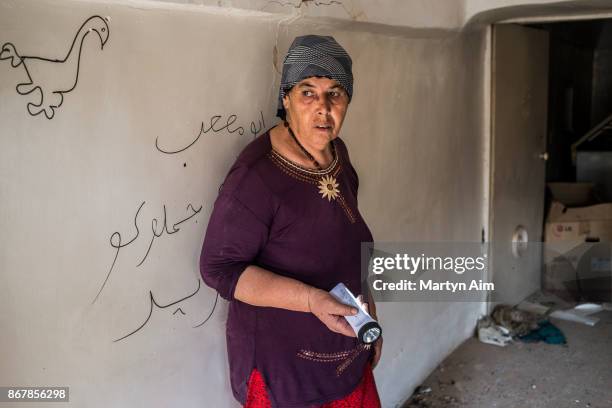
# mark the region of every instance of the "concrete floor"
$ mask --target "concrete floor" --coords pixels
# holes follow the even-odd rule
[[[404,404],[403,408],[431,407],[518,408],[571,407],[612,408],[612,311],[603,311],[593,315],[602,319],[593,327],[555,319],[550,320],[566,335],[567,345],[563,346],[540,343],[531,344],[516,342],[504,348],[481,343],[475,337],[467,340],[442,362],[424,382],[421,388],[425,390],[430,387],[432,391],[415,394]]]

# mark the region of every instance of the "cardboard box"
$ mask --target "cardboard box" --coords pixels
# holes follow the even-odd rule
[[[585,207],[569,208],[557,201],[553,201],[550,207],[545,228],[545,236],[544,257],[545,267],[542,284],[545,290],[550,291],[566,300],[584,300],[608,302],[612,300],[612,203],[601,204]]]
[[[588,241],[598,242],[612,242],[612,203],[601,204],[584,207],[579,207],[569,208],[557,201],[553,201],[549,210],[545,227],[545,242],[573,241],[577,244]]]

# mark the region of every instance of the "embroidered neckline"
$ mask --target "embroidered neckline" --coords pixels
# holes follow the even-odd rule
[[[334,159],[327,168],[319,170],[317,169],[309,169],[298,164],[290,160],[282,155],[272,147],[270,142],[271,149],[270,153],[274,156],[284,164],[290,167],[295,170],[314,176],[324,176],[334,171],[335,167],[339,164],[339,155],[337,152]],[[335,148],[335,143],[332,139],[331,143],[334,143]]]
[[[266,135],[270,150],[268,156],[277,167],[286,174],[293,178],[317,187],[317,193],[321,198],[322,180],[327,180],[323,186],[326,192],[329,188],[326,184],[331,184],[332,189],[328,192],[333,195],[333,201],[338,202],[348,218],[350,223],[353,224],[357,221],[355,214],[348,205],[342,193],[342,187],[334,186],[337,182],[339,173],[341,172],[343,163],[339,158],[340,154],[334,140],[331,141],[336,149],[337,154],[332,162],[327,168],[320,170],[312,169],[308,169],[295,163],[278,153],[272,146],[269,133],[269,130]],[[331,195],[323,195],[323,200],[327,196],[328,201],[332,201]],[[328,183],[330,179],[334,182]]]

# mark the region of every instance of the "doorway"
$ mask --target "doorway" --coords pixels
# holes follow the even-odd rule
[[[563,200],[563,209],[612,202],[612,70],[612,19],[494,25],[492,32],[491,85],[491,153],[489,225],[491,280],[496,286],[490,298],[489,308],[498,303],[516,304],[537,290],[555,288],[568,297],[588,299],[589,291],[580,290],[580,279],[577,273],[578,264],[565,261],[563,276],[552,276],[548,261],[559,253],[548,242],[546,224],[553,201]],[[600,272],[598,284],[610,287],[609,276],[605,281],[605,269],[610,267],[609,256],[598,254]],[[598,233],[598,243],[606,240],[607,234]],[[585,247],[578,254],[579,259],[589,247]],[[585,234],[571,245],[588,238]],[[612,234],[612,218],[609,225]]]

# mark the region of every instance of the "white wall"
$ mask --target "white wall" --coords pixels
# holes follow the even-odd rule
[[[275,100],[272,58],[277,25],[268,19],[190,10],[153,8],[64,1],[15,1],[0,2],[0,44],[12,42],[20,55],[64,59],[78,28],[91,15],[109,16],[110,37],[102,50],[96,33],[88,34],[83,42],[77,88],[66,94],[53,119],[28,114],[26,103],[39,100],[37,93],[20,96],[14,87],[28,78],[22,66],[12,68],[8,60],[0,61],[0,193],[0,315],[1,385],[63,385],[71,387],[71,407],[168,407],[235,407],[228,382],[224,328],[225,305],[216,308],[211,321],[194,329],[213,310],[214,292],[205,285],[192,297],[172,307],[160,308],[192,293],[198,288],[198,260],[205,227],[218,187],[236,154],[251,140],[250,122],[259,125],[260,111],[270,124]],[[69,89],[77,73],[75,64],[27,60],[31,76],[41,86],[47,100],[54,100],[53,91]],[[203,120],[208,128],[211,116],[219,114],[225,122],[230,115],[237,115],[235,127],[244,126],[244,135],[224,131],[204,134],[188,151],[173,155],[162,154],[155,148],[156,138],[164,149],[185,146],[197,136]],[[117,253],[109,242],[115,231],[122,235],[120,252],[104,289],[96,299]],[[181,230],[172,234],[163,230],[165,205],[170,232],[181,219],[194,215],[188,204],[203,210],[177,227]],[[145,323],[152,306],[150,292],[158,304],[144,328],[121,342],[113,342]],[[160,237],[153,240],[152,220]]]
[[[282,55],[295,35],[311,32],[334,35],[353,57],[356,82],[355,96],[342,132],[361,178],[360,207],[377,240],[442,240],[479,241],[482,221],[484,33],[455,31],[456,16],[438,2],[434,11],[415,1],[404,10],[410,25],[420,26],[421,17],[431,12],[426,29],[384,32],[380,26],[353,25],[303,18],[288,25],[287,15],[157,2],[100,3],[7,0],[0,4],[0,43],[12,42],[22,55],[62,58],[79,26],[90,15],[110,16],[110,38],[102,51],[92,35],[85,41],[77,88],[68,94],[52,120],[26,114],[26,104],[32,97],[17,95],[14,86],[25,79],[24,71],[0,60],[0,119],[3,124],[0,163],[0,194],[3,204],[0,230],[11,232],[0,237],[0,305],[2,324],[0,348],[9,351],[0,370],[0,384],[69,384],[74,406],[235,406],[228,384],[223,327],[226,307],[222,302],[204,327],[192,328],[211,311],[215,293],[204,287],[193,297],[180,304],[183,315],[174,308],[155,308],[150,322],[142,330],[120,342],[112,341],[140,325],[150,309],[149,290],[161,306],[193,292],[198,278],[197,263],[204,228],[219,184],[235,154],[250,140],[250,121],[258,122],[261,110],[267,126],[273,124],[278,80],[274,47]],[[399,405],[443,357],[472,333],[479,309],[479,304],[406,303],[381,304],[379,313],[385,329],[385,351],[376,375],[385,408]],[[224,131],[206,134],[193,147],[177,155],[164,155],[154,148],[158,137],[162,146],[184,146],[196,136],[202,122],[214,115],[237,115],[237,124],[247,128],[245,135]],[[204,209],[181,226],[181,232],[156,238],[146,262],[137,266],[152,239],[151,219],[162,219],[164,204],[171,223],[189,214],[188,203]],[[141,201],[146,202],[137,219],[141,235],[119,254],[116,265],[98,300],[92,302],[106,276],[116,251],[108,244],[112,233],[120,230],[124,244],[135,235],[134,216]],[[58,76],[54,72],[31,70],[49,84]],[[391,17],[370,12],[376,23]],[[392,25],[405,21],[397,13]],[[454,30],[434,29],[445,24]]]

